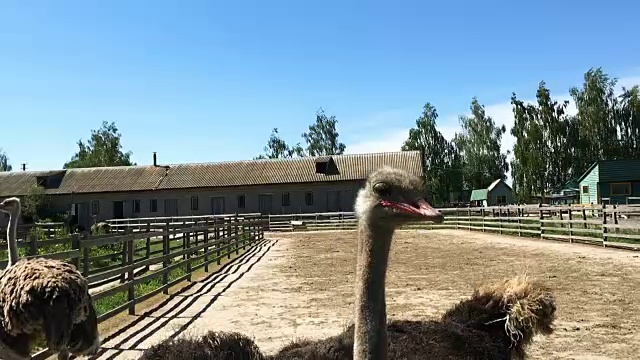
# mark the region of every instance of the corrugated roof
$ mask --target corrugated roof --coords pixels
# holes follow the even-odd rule
[[[385,165],[398,167],[416,175],[422,175],[420,151],[403,151],[397,152],[339,155],[332,156],[337,166],[339,174],[333,175],[317,174],[315,165],[316,157],[309,157],[286,159],[268,159],[211,163],[199,163],[168,165],[168,171],[165,167],[143,166],[69,169],[63,177],[60,186],[54,189],[46,189],[44,193],[55,194],[134,191],[140,190],[171,189],[209,187],[221,187],[274,184],[358,180],[366,179],[370,172]],[[0,196],[25,195],[36,183],[36,177],[50,172],[30,172],[8,172],[0,173]]]

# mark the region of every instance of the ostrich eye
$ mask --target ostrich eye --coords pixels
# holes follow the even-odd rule
[[[386,183],[382,182],[378,183],[376,183],[373,187],[374,191],[380,196],[386,196],[390,195],[392,191],[390,186]]]

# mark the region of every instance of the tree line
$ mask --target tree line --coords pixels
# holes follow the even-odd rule
[[[470,103],[470,115],[459,115],[459,128],[452,139],[445,138],[437,126],[438,114],[435,106],[427,102],[400,150],[421,150],[425,178],[436,204],[445,204],[451,200],[451,195],[474,189],[484,188],[497,179],[505,180],[510,169],[517,202],[530,202],[534,195],[546,194],[561,188],[568,182],[577,178],[595,161],[605,159],[640,158],[640,87],[623,88],[620,94],[614,93],[617,82],[600,68],[592,68],[585,73],[581,86],[569,88],[569,93],[577,111],[573,114],[567,111],[570,101],[560,101],[553,98],[545,82],[541,81],[537,87],[535,103],[526,103],[513,92],[510,99],[515,122],[511,129],[499,125],[485,112],[485,108],[475,96]],[[273,128],[262,153],[253,159],[266,159],[343,154],[347,146],[339,140],[336,117],[318,109],[315,120],[301,135],[301,141],[291,144],[281,138],[277,128]],[[89,140],[77,142],[78,150],[62,168],[71,168],[136,165],[131,160],[132,153],[122,151],[121,135],[115,123],[105,121],[98,130],[92,130]],[[505,153],[501,149],[503,137],[508,130],[515,139],[514,147]],[[0,148],[0,171],[11,171],[12,167],[6,154]],[[506,158],[512,150],[514,159],[509,163]]]

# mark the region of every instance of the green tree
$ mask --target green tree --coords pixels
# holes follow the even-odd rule
[[[8,157],[4,151],[0,148],[0,172],[5,171],[10,171],[12,170],[12,166],[10,165]]]
[[[122,152],[121,138],[122,136],[119,132],[114,122],[110,123],[103,121],[101,128],[97,130],[92,130],[90,139],[85,143],[81,140],[78,141],[78,152],[72,157],[70,161],[64,164],[63,168],[67,169],[72,168],[101,167],[114,166],[125,166],[136,165],[131,160],[132,151]]]
[[[279,136],[277,128],[273,128],[269,139],[264,149],[265,154],[257,156],[253,159],[263,159],[270,158],[268,159],[281,158],[291,158],[295,156],[304,156],[302,148],[299,143],[293,146],[290,146]]]
[[[508,154],[502,153],[501,148],[502,137],[506,130],[505,126],[498,127],[492,118],[486,115],[484,107],[474,96],[470,108],[472,113],[470,117],[460,116],[461,133],[456,134],[453,141],[462,158],[462,171],[465,189],[485,188],[497,179],[505,180],[509,167],[506,159]]]
[[[44,193],[44,189],[39,186],[35,185],[30,188],[22,203],[22,214],[26,222],[30,223],[39,221],[42,218],[48,216],[49,200],[48,196]]]
[[[316,122],[308,127],[308,132],[303,133],[302,136],[307,145],[306,152],[309,156],[334,155],[343,154],[346,148],[345,144],[338,142],[339,134],[336,128],[337,119],[333,116],[327,117],[323,109],[319,109],[316,114]]]
[[[514,158],[511,165],[514,190],[518,201],[529,202],[532,196],[538,194],[543,195],[562,186],[574,175],[573,166],[573,150],[578,142],[575,121],[566,115],[567,101],[560,103],[552,99],[550,92],[543,80],[539,85],[536,94],[536,104],[526,104],[518,99],[514,93],[511,99],[514,115],[514,125],[510,132],[516,139],[514,146]]]
[[[621,151],[619,155],[623,158],[640,158],[640,87],[636,85],[629,89],[623,88],[618,108],[616,112],[616,121],[619,131]]]
[[[577,173],[583,173],[594,162],[598,160],[619,158],[622,152],[618,134],[616,115],[621,114],[618,110],[618,101],[614,89],[618,80],[610,78],[601,68],[591,68],[584,74],[584,81],[581,88],[574,87],[569,90],[578,111],[576,116],[578,135],[578,144],[575,150],[576,155],[574,165]]]
[[[444,138],[442,134],[437,128],[436,121],[438,116],[436,108],[431,103],[426,103],[423,108],[423,113],[416,121],[416,127],[410,129],[408,138],[404,143],[402,147],[402,151],[415,150],[421,151],[424,172],[425,182],[433,195],[433,202],[438,205],[449,202],[449,197],[450,193],[462,190],[462,182],[460,170],[460,157],[457,150],[453,144]]]

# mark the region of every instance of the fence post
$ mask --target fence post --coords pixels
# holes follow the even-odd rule
[[[619,225],[618,216],[619,215],[618,211],[614,211],[613,214],[614,225],[616,225],[614,229],[614,231],[616,234],[620,233],[620,230],[618,226]],[[614,210],[617,210],[617,206],[615,203],[613,206]]]
[[[509,234],[512,234],[511,229],[511,217],[510,208],[507,208],[507,222],[508,226],[507,229],[509,229]]]
[[[169,226],[169,222],[167,221],[164,227],[163,238],[163,270],[164,272],[162,276],[162,283],[164,287],[168,282],[168,272],[165,271],[168,266],[170,262],[169,256],[170,252],[169,231],[170,227]],[[163,294],[168,295],[168,288],[164,288]]]
[[[127,281],[131,284],[134,279],[134,240],[130,239],[125,242],[127,250],[126,255],[127,253],[127,263],[130,268],[129,268]],[[135,315],[135,288],[133,285],[128,288],[128,294],[127,296],[129,304],[128,309],[129,315]]]
[[[86,246],[84,246],[81,241],[81,246],[83,253],[83,276],[87,277],[89,275],[90,267],[90,247]],[[89,233],[85,232],[82,235],[82,239],[83,241],[88,239],[88,234]]]
[[[539,211],[539,222],[540,238],[543,238],[543,220],[544,218],[543,211],[541,208]]]
[[[222,229],[217,223],[217,219],[219,218],[214,218],[215,233],[214,237],[214,241],[216,245],[216,253],[217,265],[219,266],[221,263],[221,249],[220,251],[221,244],[220,240],[221,236],[220,231]]]
[[[121,260],[121,265],[122,267],[126,266],[127,262],[127,245],[125,240],[124,242],[120,242],[121,246],[122,246],[121,255],[122,259]],[[124,283],[126,280],[126,273],[122,273],[121,275],[120,273],[120,283]],[[119,236],[125,236],[129,234],[130,230],[128,227],[124,229],[124,233]]]
[[[204,271],[208,273],[209,267],[209,247],[205,246],[204,251]],[[205,222],[206,227],[203,232],[204,239],[205,245],[207,244],[208,244],[209,238],[209,227],[208,229],[209,223],[209,222],[208,218]]]
[[[187,252],[186,254],[187,246],[186,241],[188,232],[187,231],[186,225],[186,221],[183,221],[182,232],[182,249],[185,251],[182,256],[183,260],[186,260],[187,258]]]
[[[231,238],[230,240],[232,228],[231,227],[231,218],[227,217],[225,219],[226,226],[225,235],[225,239],[224,244],[225,242],[226,248],[227,258],[230,259],[231,257],[231,249],[230,251],[231,243]]]
[[[79,235],[80,234],[73,234],[71,238],[71,246],[73,250],[80,250]],[[72,258],[71,260],[73,265],[79,270],[80,268],[80,254],[78,254],[78,256]]]
[[[234,221],[233,229],[233,233],[235,245],[234,246],[236,254],[237,255],[239,255],[239,236],[240,238],[239,229],[238,220],[238,216],[237,212],[234,216],[233,223]]]
[[[459,229],[459,210],[460,209],[456,208],[455,217],[456,217],[455,221],[456,225],[456,230]]]
[[[606,204],[603,203],[602,206],[602,227],[601,225],[602,231],[602,237],[603,247],[606,247],[607,235],[607,214],[605,208],[606,210]]]
[[[522,219],[524,216],[524,208],[517,207],[518,219],[517,218],[518,227],[518,236],[522,237],[522,229],[521,225],[522,223]]]
[[[572,216],[573,210],[570,206],[569,209],[568,213],[569,225],[569,237],[570,243],[572,243],[573,231],[572,232],[573,224],[573,214]]]
[[[192,273],[191,264],[192,251],[191,246],[191,233],[192,232],[188,231],[185,234],[185,238],[183,238],[183,240],[185,244],[185,249],[186,253],[184,255],[186,258],[186,263],[187,281],[191,282],[191,271]]]
[[[499,230],[499,234],[503,234],[503,230],[502,215],[502,209],[500,208],[498,208],[498,220]]]
[[[151,238],[149,237],[147,237],[145,243],[145,259],[149,259],[150,258],[151,248]],[[149,233],[151,232],[151,221],[147,222],[146,232]],[[148,269],[149,267],[147,266],[146,268]]]
[[[29,239],[29,243],[30,247],[29,250],[29,255],[33,256],[38,254],[38,246],[37,241],[38,239],[36,234],[30,234],[28,235]]]

